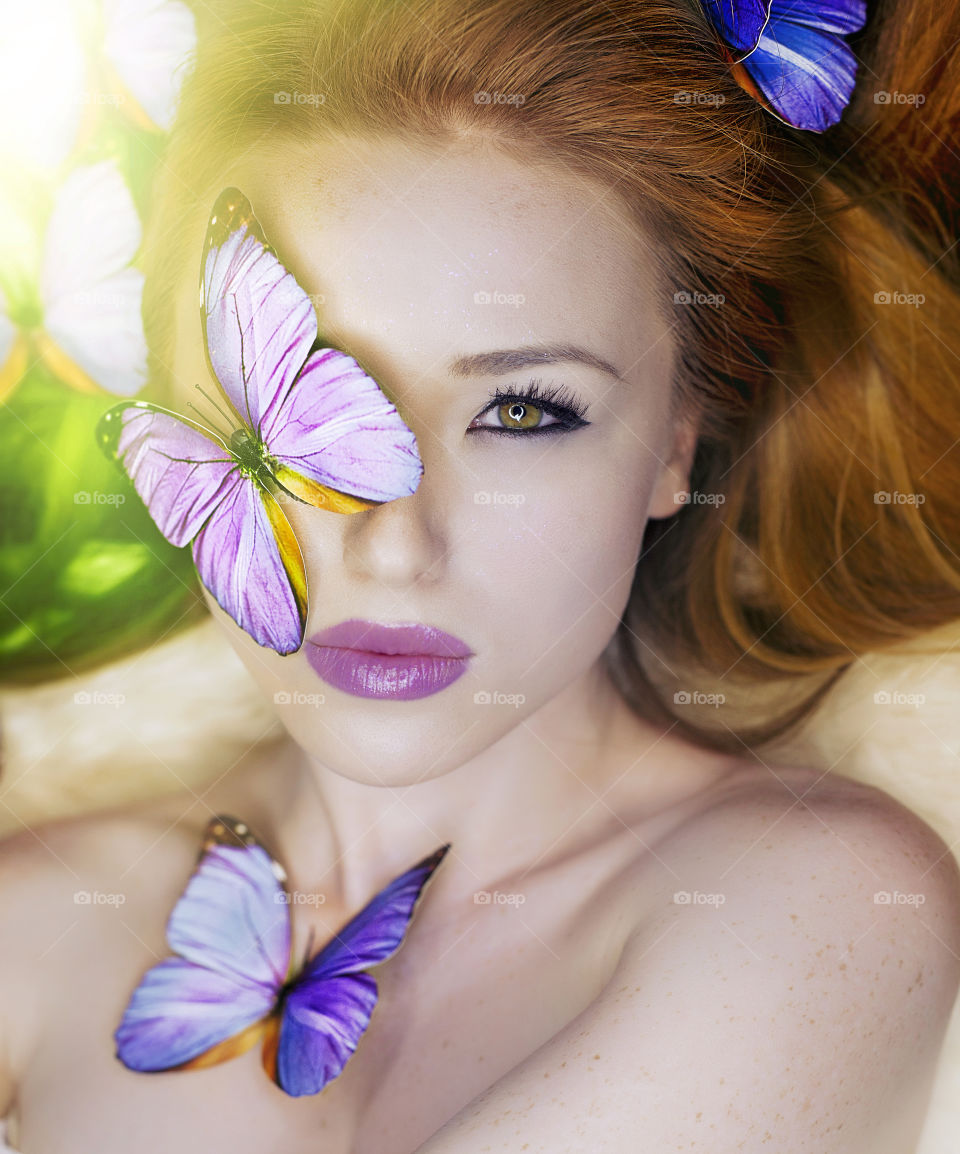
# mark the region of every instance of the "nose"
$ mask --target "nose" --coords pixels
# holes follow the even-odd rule
[[[429,464],[425,455],[421,453],[424,469],[417,488],[412,495],[387,502],[365,511],[342,516],[342,560],[347,580],[372,582],[399,590],[416,585],[439,583],[445,574],[448,550],[441,497],[440,463],[433,456]]]

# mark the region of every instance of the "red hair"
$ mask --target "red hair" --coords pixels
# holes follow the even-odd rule
[[[960,427],[956,340],[960,329],[960,261],[956,244],[960,93],[960,7],[952,0],[928,9],[914,0],[871,1],[866,29],[847,39],[859,61],[856,91],[840,123],[822,135],[790,129],[769,115],[734,82],[698,0],[274,0],[233,0],[199,9],[200,43],[157,183],[145,250],[145,313],[154,393],[167,395],[173,338],[172,289],[197,262],[196,224],[204,222],[227,163],[256,142],[285,138],[306,143],[331,132],[444,142],[481,134],[522,160],[561,164],[613,189],[637,222],[657,237],[660,298],[675,337],[675,412],[695,410],[702,422],[691,488],[710,499],[681,505],[674,517],[649,523],[629,605],[604,657],[623,694],[641,716],[678,727],[702,745],[737,749],[783,732],[805,715],[859,654],[900,643],[960,616],[960,463],[954,446]],[[681,669],[674,683],[702,676],[750,688],[783,679],[795,699],[747,726],[702,728],[673,706],[664,670]],[[481,92],[523,95],[522,103],[477,102]],[[323,94],[318,102],[278,102],[277,93]],[[711,94],[711,100],[677,100],[681,92]]]

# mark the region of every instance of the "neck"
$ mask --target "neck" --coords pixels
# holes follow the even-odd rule
[[[292,887],[325,891],[352,909],[360,906],[388,881],[443,844],[451,843],[450,859],[466,889],[487,889],[500,877],[512,877],[557,858],[616,822],[612,800],[614,788],[655,772],[646,752],[663,738],[662,732],[640,721],[623,702],[604,672],[596,666],[561,694],[453,771],[411,782],[385,784],[347,778],[288,742],[278,763],[279,779],[261,773],[258,809],[266,812],[263,833],[288,864]]]

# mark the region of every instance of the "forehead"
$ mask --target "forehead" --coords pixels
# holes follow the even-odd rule
[[[614,193],[556,165],[518,160],[487,142],[413,146],[397,139],[336,138],[311,142],[273,141],[245,153],[223,177],[246,194],[278,256],[315,301],[322,334],[374,370],[387,346],[394,366],[424,373],[452,356],[539,342],[562,342],[590,347],[631,377],[649,349],[665,344],[652,239],[633,222]]]

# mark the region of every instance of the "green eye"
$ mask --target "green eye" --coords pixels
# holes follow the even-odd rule
[[[568,390],[551,386],[545,389],[541,387],[541,382],[537,379],[526,389],[516,393],[499,389],[492,395],[492,403],[469,425],[472,432],[480,430],[509,435],[531,433],[536,435],[568,432],[592,423],[583,419],[587,406]],[[499,424],[478,424],[480,417],[495,410]]]

